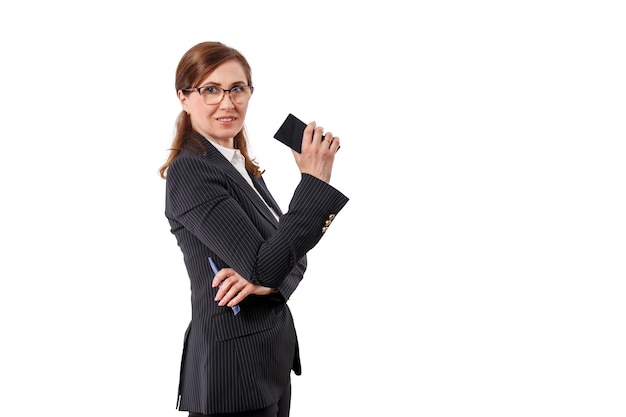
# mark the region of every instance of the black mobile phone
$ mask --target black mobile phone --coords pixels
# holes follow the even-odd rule
[[[302,121],[292,114],[290,112],[274,136],[274,138],[278,140],[292,149],[301,154],[302,137],[307,124]]]

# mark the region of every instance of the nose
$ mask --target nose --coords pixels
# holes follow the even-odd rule
[[[230,92],[231,91],[225,91],[220,102],[220,107],[231,108],[235,106],[235,104],[231,97]]]

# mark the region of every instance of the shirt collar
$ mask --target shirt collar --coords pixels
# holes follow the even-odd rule
[[[210,140],[209,140],[212,145],[230,162],[232,163],[236,160],[241,160],[243,157],[238,149],[233,149],[224,147]]]

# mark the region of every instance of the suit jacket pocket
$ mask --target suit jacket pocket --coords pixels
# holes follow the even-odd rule
[[[225,341],[258,333],[267,331],[276,327],[282,321],[280,312],[284,306],[280,304],[264,304],[247,305],[243,307],[240,313],[235,316],[229,310],[227,314],[220,314],[214,318],[216,341]]]

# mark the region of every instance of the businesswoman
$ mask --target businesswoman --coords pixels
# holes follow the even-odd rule
[[[266,186],[259,165],[249,157],[244,124],[249,102],[254,90],[249,63],[238,51],[219,42],[203,42],[194,46],[183,55],[176,70],[175,85],[182,110],[177,120],[175,134],[169,156],[159,172],[166,181],[165,214],[182,253],[191,285],[191,321],[185,334],[180,376],[177,408],[194,416],[288,416],[291,396],[290,372],[300,375],[301,369],[296,331],[287,302],[302,279],[306,268],[306,253],[318,243],[336,215],[349,199],[329,184],[339,139],[312,122],[304,130],[301,153],[292,152],[302,176],[291,198],[287,212],[283,213]]]

